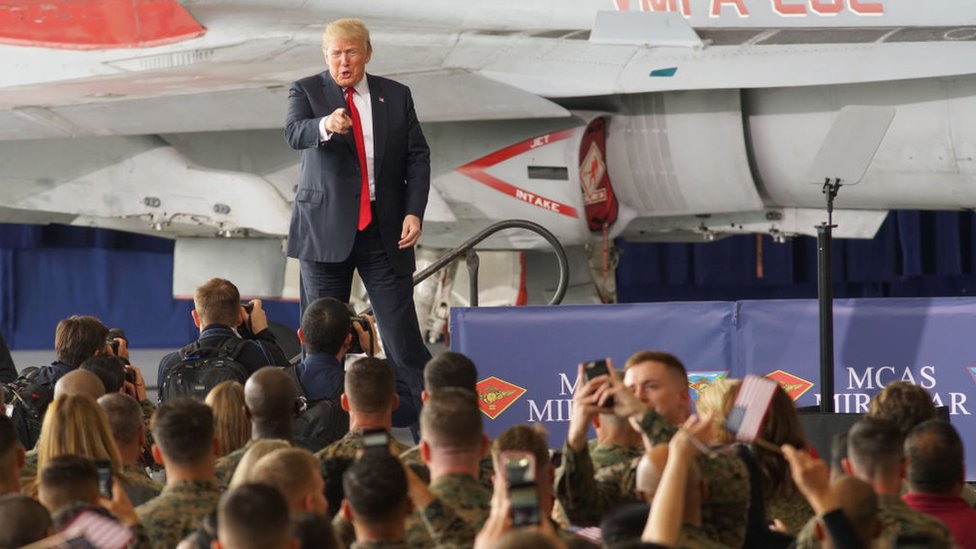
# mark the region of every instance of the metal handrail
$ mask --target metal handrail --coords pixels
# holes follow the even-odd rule
[[[553,305],[559,304],[565,296],[568,285],[568,263],[564,249],[556,237],[544,227],[534,222],[520,219],[511,219],[502,221],[492,224],[452,250],[446,253],[426,268],[414,275],[412,284],[416,285],[425,280],[463,255],[467,256],[471,285],[471,306],[478,306],[477,282],[479,262],[474,247],[484,240],[500,231],[515,228],[526,229],[532,231],[541,236],[549,243],[556,255],[559,266],[559,280],[556,291],[548,304]]]

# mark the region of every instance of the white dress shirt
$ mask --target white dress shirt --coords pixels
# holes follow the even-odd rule
[[[366,76],[354,87],[353,100],[358,112],[362,128],[365,150],[370,201],[375,200],[373,127],[373,122],[370,93]],[[327,116],[321,119],[319,125],[319,132],[321,141],[328,141],[332,136],[332,132],[327,131],[325,127]],[[342,89],[343,99],[346,99],[346,89]],[[351,117],[351,113],[346,113]]]

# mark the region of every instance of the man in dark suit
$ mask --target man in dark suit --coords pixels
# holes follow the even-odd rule
[[[412,277],[415,264],[413,247],[421,235],[421,221],[427,202],[430,174],[429,149],[417,119],[409,89],[399,83],[364,73],[372,53],[368,31],[360,20],[341,19],[328,24],[323,35],[323,50],[329,71],[296,81],[290,88],[285,137],[290,147],[301,151],[301,174],[289,231],[287,254],[300,260],[303,307],[318,298],[329,297],[349,302],[353,270],[358,269],[375,311],[384,348],[412,392],[413,402],[403,403],[394,420],[397,426],[413,424],[417,418],[423,366],[431,356],[422,341],[414,307]]]

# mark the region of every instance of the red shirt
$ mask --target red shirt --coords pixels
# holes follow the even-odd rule
[[[958,545],[963,548],[976,548],[976,509],[970,507],[964,499],[955,495],[941,494],[911,493],[902,496],[903,501],[914,510],[928,514],[943,521],[950,530]]]

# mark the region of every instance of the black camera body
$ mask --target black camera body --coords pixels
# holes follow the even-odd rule
[[[376,335],[373,333],[371,323],[366,319],[360,316],[354,315],[351,319],[350,333],[352,337],[347,353],[354,354],[361,354],[366,353],[361,344],[358,333],[355,328],[356,324],[359,324],[363,331],[369,334],[370,342],[370,346],[375,348],[374,340]]]

